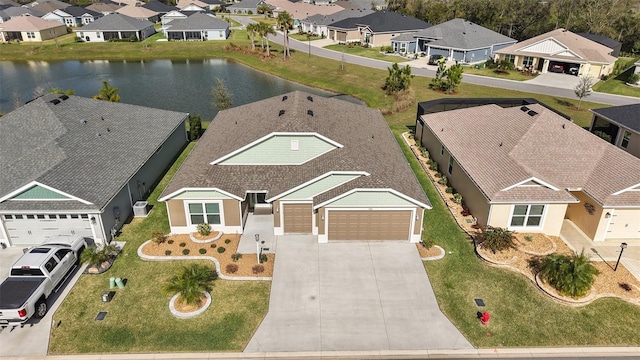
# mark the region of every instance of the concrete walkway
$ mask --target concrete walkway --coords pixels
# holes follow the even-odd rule
[[[277,236],[274,235],[274,223],[273,214],[269,215],[256,215],[252,213],[248,213],[245,225],[238,247],[238,253],[245,254],[256,254],[257,250],[255,236],[257,233],[264,253],[275,253],[277,244]]]
[[[272,283],[269,312],[245,349],[245,353],[257,352],[302,351],[361,351],[437,349],[473,349],[471,345],[440,311],[426,273],[414,244],[395,242],[338,242],[319,245],[313,235],[279,237],[278,251]]]

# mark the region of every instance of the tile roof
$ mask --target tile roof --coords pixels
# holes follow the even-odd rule
[[[373,13],[373,10],[361,9],[345,9],[332,14],[316,14],[308,17],[303,21],[310,23],[318,25],[327,25],[344,19],[351,18],[356,18],[364,16]]]
[[[14,32],[27,31],[40,31],[54,28],[63,27],[66,26],[57,21],[53,21],[45,20],[35,16],[28,14],[24,14],[13,18],[3,23],[0,23],[0,30],[5,32],[9,32],[16,31]]]
[[[340,100],[313,96],[296,90],[290,93],[219,112],[208,129],[164,191],[161,198],[186,187],[215,187],[243,198],[248,190],[264,189],[268,191],[267,199],[331,171],[364,171],[370,173],[329,192],[321,194],[313,199],[316,205],[339,194],[357,188],[392,188],[425,204],[430,204],[379,110],[374,109]],[[343,145],[301,165],[210,165],[211,162],[273,132],[306,132],[317,133]],[[309,109],[314,115],[308,114]]]
[[[376,11],[371,14],[358,18],[351,18],[336,22],[329,26],[333,28],[350,29],[356,28],[359,26],[367,26],[375,33],[406,31],[415,31],[425,29],[431,26],[429,23],[407,15],[403,15],[389,11]]]
[[[184,19],[176,19],[170,22],[167,26],[167,31],[184,31],[207,30],[222,30],[230,28],[228,22],[217,18],[211,14],[207,14],[199,12]]]
[[[119,13],[113,13],[100,18],[78,29],[80,31],[140,31],[154,25],[153,23],[147,20],[136,19]]]
[[[0,125],[0,168],[12,170],[0,172],[0,197],[34,181],[42,183],[92,203],[95,210],[107,205],[110,200],[157,150],[178,126],[182,126],[188,114],[119,103],[114,103],[73,96],[65,100],[56,94],[47,94],[3,116]],[[6,201],[0,204],[0,209],[8,209],[22,202]],[[55,99],[60,100],[58,104],[51,103]]]
[[[495,44],[516,43],[516,40],[461,18],[456,18],[440,24],[439,24],[418,32],[414,34],[414,37],[432,39],[429,43],[429,45],[458,49],[476,49],[490,47]]]
[[[590,110],[595,114],[606,118],[635,132],[640,134],[640,104],[630,104],[632,105],[627,105],[604,108],[594,109]]]
[[[549,58],[565,61],[580,62],[578,63],[590,62],[608,64],[615,62],[617,59],[609,54],[613,51],[608,47],[564,29],[560,28],[517,43],[496,51],[496,53],[503,54],[513,54],[523,56],[542,56]],[[525,47],[546,41],[552,39],[577,55],[577,57],[526,51],[522,50]]]
[[[534,110],[538,115],[530,116],[519,107],[502,108],[497,105],[488,105],[423,115],[422,119],[489,200],[495,202],[537,201],[542,202],[562,202],[575,201],[570,193],[563,190],[569,188],[581,188],[604,206],[640,206],[640,192],[634,191],[616,195],[612,194],[640,183],[640,159],[612,145],[538,104],[527,105],[528,110]],[[546,188],[516,187],[509,191],[505,189],[533,177],[562,190],[556,191]]]

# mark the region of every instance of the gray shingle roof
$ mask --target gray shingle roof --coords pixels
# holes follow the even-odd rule
[[[356,28],[360,25],[368,26],[374,33],[405,31],[413,31],[425,29],[431,26],[429,23],[407,15],[403,15],[389,11],[377,11],[363,17],[355,18],[350,18],[330,24],[331,27],[346,29],[352,29]]]
[[[223,20],[217,18],[212,15],[198,12],[184,19],[176,19],[167,25],[167,31],[184,31],[207,30],[221,30],[229,28],[229,23]]]
[[[100,18],[78,29],[78,31],[139,31],[155,25],[153,23],[147,20],[143,20],[132,18],[128,16],[117,13],[113,13]]]
[[[612,145],[538,104],[526,106],[539,114],[533,116],[521,111],[520,107],[502,108],[497,105],[489,105],[424,115],[422,119],[489,200],[497,202],[537,201],[544,202],[560,202],[575,201],[566,188],[581,188],[601,204],[609,206],[640,206],[640,192],[632,191],[617,195],[612,194],[640,183],[640,159]],[[505,189],[533,177],[561,189],[557,191],[543,188],[521,188]]]
[[[33,181],[39,182],[95,204],[90,208],[101,209],[117,193],[178,126],[182,125],[188,114],[119,103],[114,103],[73,96],[63,101],[57,94],[47,94],[7,114],[0,119],[0,168],[11,171],[0,171],[0,197],[5,195]],[[7,201],[0,204],[0,209],[7,209],[21,202]],[[51,103],[52,99],[62,100],[56,105]]]
[[[102,14],[98,12],[92,10],[77,6],[70,6],[68,7],[60,10],[75,17],[79,17],[85,14],[89,14],[95,17],[99,17],[103,15]]]
[[[326,25],[349,18],[356,18],[368,15],[374,12],[373,10],[363,9],[346,9],[336,13],[328,15],[318,14],[312,15],[305,19],[305,22],[309,22],[318,25]]]
[[[227,9],[232,8],[236,8],[243,9],[247,8],[250,9],[254,9],[258,7],[260,3],[264,1],[265,0],[243,0],[239,2],[239,3],[228,6],[227,5]]]
[[[457,49],[476,49],[489,47],[495,44],[516,43],[516,40],[471,22],[464,19],[456,18],[421,31],[417,32],[414,36],[418,38],[435,39],[428,44],[438,46]]]
[[[632,105],[627,105],[596,109],[592,109],[591,111],[596,114],[606,118],[638,133],[640,133],[640,104],[630,104]]]
[[[265,189],[269,198],[331,171],[364,171],[370,173],[329,192],[320,195],[313,199],[315,204],[325,201],[340,193],[356,188],[392,188],[429,206],[428,200],[382,116],[378,110],[340,100],[313,96],[313,101],[308,100],[309,94],[298,91],[219,112],[212,123],[160,197],[166,196],[185,187],[215,187],[243,198],[248,190]],[[273,132],[307,132],[318,133],[345,146],[330,151],[301,165],[210,165],[211,162]],[[280,116],[281,109],[285,113]],[[314,115],[308,114],[309,109]]]
[[[164,3],[157,0],[150,0],[145,4],[141,6],[145,8],[154,11],[158,13],[165,13],[169,12],[173,10],[178,10],[178,8],[174,6],[169,6]]]
[[[615,40],[608,37],[595,34],[585,33],[579,33],[577,34],[581,36],[613,49],[620,46],[622,44],[621,43]]]
[[[46,13],[30,8],[20,7],[10,7],[3,10],[7,15],[13,18],[19,16],[23,14],[29,14],[34,16],[41,17],[45,15]]]

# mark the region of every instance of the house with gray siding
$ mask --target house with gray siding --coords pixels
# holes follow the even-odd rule
[[[139,41],[143,40],[155,33],[154,24],[147,20],[138,19],[117,13],[113,13],[100,18],[93,22],[75,30],[78,38],[88,42],[106,42],[112,39],[124,39],[133,38]]]
[[[200,13],[196,13],[186,18],[174,20],[164,27],[165,36],[170,40],[194,40],[198,41],[209,40],[226,40],[230,32],[228,22],[217,18],[212,14]]]
[[[0,167],[6,171],[0,171],[0,242],[8,246],[21,246],[36,245],[55,235],[80,235],[92,239],[97,243],[108,243],[131,215],[136,202],[146,199],[153,187],[187,144],[185,124],[188,114],[119,103],[109,102],[74,96],[46,94],[3,116],[0,122]]]

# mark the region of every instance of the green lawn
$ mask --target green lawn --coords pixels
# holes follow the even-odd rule
[[[161,291],[160,286],[188,261],[162,262],[148,262],[140,260],[136,253],[138,246],[148,239],[153,231],[169,232],[165,205],[156,201],[159,195],[192,148],[191,143],[171,168],[150,196],[149,201],[154,207],[146,219],[135,219],[124,227],[118,240],[127,242],[123,252],[118,258],[111,269],[100,275],[82,275],[77,283],[55,314],[53,322],[61,325],[52,329],[49,350],[50,354],[92,353],[113,352],[118,353],[172,351],[241,351],[246,345],[268,310],[270,282],[216,280],[211,294],[213,301],[212,306],[202,315],[193,319],[177,319],[170,314],[168,307],[170,296]],[[126,288],[118,291],[111,303],[101,303],[100,293],[108,288],[109,278],[113,276],[127,279]],[[108,311],[107,317],[102,321],[93,320],[99,311]],[[212,262],[203,262],[212,267]]]
[[[351,47],[347,45],[339,44],[325,46],[324,48],[341,52],[348,54],[355,55],[380,60],[399,63],[404,62],[410,61],[410,59],[395,55],[387,55],[380,52],[380,48],[365,48],[361,46],[355,45]]]
[[[407,128],[403,126],[393,126],[392,130],[406,157],[432,203],[434,209],[425,211],[424,232],[448,252],[443,260],[424,262],[431,284],[434,289],[441,309],[474,346],[487,348],[508,347],[607,345],[640,346],[640,307],[632,305],[621,300],[609,299],[598,300],[590,305],[575,308],[558,304],[541,294],[530,281],[523,276],[510,271],[490,267],[477,258],[474,252],[472,242],[454,221],[436,190],[412,153],[400,136]],[[482,311],[487,311],[492,315],[488,326],[482,327],[476,316],[477,309],[473,298],[482,298],[487,305]]]
[[[476,75],[506,79],[518,81],[524,81],[533,79],[537,76],[526,75],[521,72],[516,70],[508,71],[507,73],[499,72],[495,69],[483,68],[476,68],[472,66],[464,66],[464,74],[469,74]]]
[[[290,38],[297,39],[295,40],[302,41],[307,41],[309,40],[306,33],[295,33],[293,34],[289,34]],[[324,39],[322,37],[318,36],[311,36],[310,40],[312,41]]]
[[[274,26],[277,24],[277,20],[275,18],[271,17],[267,17],[260,15],[262,16],[259,16],[251,17],[251,19],[257,22],[261,22],[269,24]]]
[[[625,58],[621,57],[616,62],[614,70],[620,71],[619,75],[610,78],[604,81],[600,81],[593,86],[594,91],[627,96],[640,97],[640,88],[636,87],[631,87],[626,85],[627,80],[633,73],[634,68],[633,65],[639,58]]]

